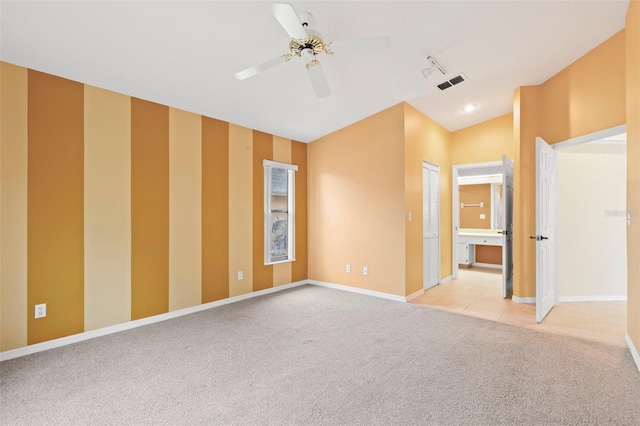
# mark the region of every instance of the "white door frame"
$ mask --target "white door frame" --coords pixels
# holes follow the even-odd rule
[[[590,142],[592,142],[627,132],[627,125],[622,125],[585,135],[573,138],[550,145],[556,151]],[[557,253],[559,252],[556,246],[555,266],[556,276],[553,283],[556,300],[555,301],[556,306],[559,302],[559,293],[557,275],[558,265],[559,259]],[[559,234],[559,226],[556,224],[554,232],[554,240],[557,245]],[[556,199],[555,201],[556,207],[558,203],[557,197],[559,192],[556,189],[555,194]],[[539,208],[536,204],[536,217],[539,213]]]
[[[438,250],[437,269],[438,267],[437,275],[438,279],[436,285],[441,283],[441,239],[440,224],[441,226],[440,209],[441,205],[440,200],[441,199],[440,188],[441,177],[440,172],[440,166],[437,164],[423,160],[423,177],[424,175],[424,170],[428,169],[436,172],[438,176],[438,207],[439,205],[437,221],[438,225]],[[424,251],[422,258],[423,266],[423,290],[425,287],[424,270],[425,266],[424,257]],[[424,219],[424,199],[423,200],[423,209],[422,216]],[[423,222],[423,242],[424,240],[424,220]],[[424,197],[425,188],[423,188],[422,193]],[[424,249],[424,241],[423,243],[423,251]]]
[[[452,278],[457,279],[459,275],[459,269],[457,261],[457,254],[459,219],[460,214],[459,210],[460,206],[459,197],[459,190],[458,179],[460,171],[467,172],[475,170],[479,171],[478,175],[487,174],[480,172],[481,170],[494,167],[502,168],[503,164],[502,161],[477,163],[453,166],[452,175],[452,249]]]

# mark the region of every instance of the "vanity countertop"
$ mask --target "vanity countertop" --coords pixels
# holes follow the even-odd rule
[[[458,235],[477,236],[489,236],[487,237],[501,236],[500,231],[502,230],[494,229],[486,229],[464,228],[460,228],[458,231]]]
[[[458,242],[467,244],[488,245],[502,245],[503,239],[500,230],[486,229],[460,228],[458,231]]]

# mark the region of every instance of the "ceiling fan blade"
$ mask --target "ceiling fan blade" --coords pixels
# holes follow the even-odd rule
[[[316,94],[317,98],[323,98],[329,96],[331,93],[329,86],[324,73],[319,63],[314,64],[316,65],[309,66],[308,70],[308,74],[312,85]]]
[[[282,63],[286,62],[290,59],[290,55],[283,55],[261,63],[238,72],[233,75],[238,80],[244,80],[257,74],[261,72],[271,68]]]
[[[296,13],[290,4],[274,4],[272,7],[272,13],[291,38],[296,39],[305,39],[307,35]]]
[[[390,37],[384,36],[382,37],[378,37],[355,39],[332,42],[330,45],[330,49],[335,53],[367,53],[381,51],[388,49],[391,45]]]

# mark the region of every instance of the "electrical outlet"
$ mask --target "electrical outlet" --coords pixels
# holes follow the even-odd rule
[[[484,214],[480,214],[480,219],[486,219],[486,215]]]
[[[347,273],[351,273],[351,266],[352,265],[348,264],[346,266],[346,271]]]
[[[46,304],[39,304],[35,305],[35,319],[47,317],[46,316]]]
[[[243,280],[243,271],[238,271],[237,274],[237,279],[239,280]]]
[[[363,275],[366,276],[368,275],[368,267],[364,266],[366,267],[363,267]]]

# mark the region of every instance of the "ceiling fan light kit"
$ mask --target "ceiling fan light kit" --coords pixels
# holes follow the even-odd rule
[[[332,47],[337,47],[340,54],[352,52],[356,53],[380,51],[390,47],[390,41],[388,37],[378,37],[325,43],[321,34],[309,28],[313,20],[313,16],[308,12],[301,12],[297,14],[290,4],[274,4],[271,9],[274,16],[290,37],[289,52],[285,54],[245,69],[234,74],[235,79],[243,80],[283,63],[288,62],[296,56],[303,59],[316,97],[321,98],[329,96],[331,91],[317,56],[323,53],[330,55],[334,54]]]

